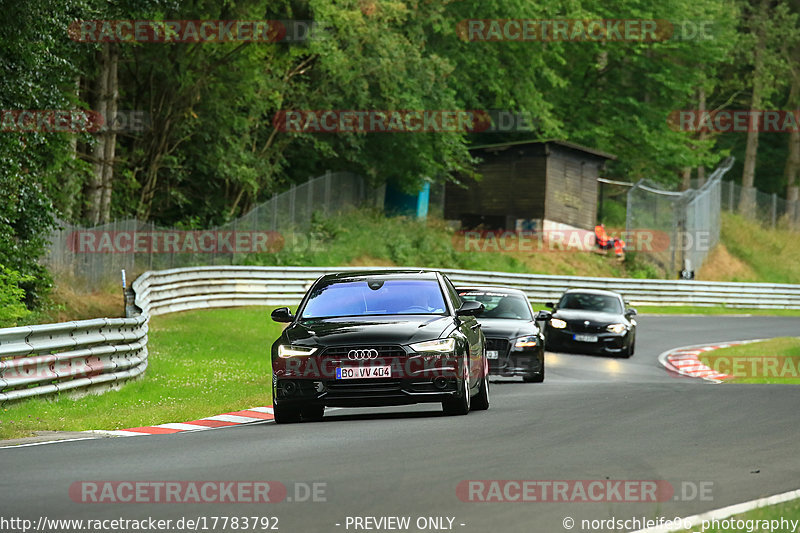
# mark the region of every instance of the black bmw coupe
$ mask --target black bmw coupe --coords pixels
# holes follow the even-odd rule
[[[546,347],[548,351],[559,351],[616,355],[629,358],[635,351],[636,330],[635,309],[627,307],[621,295],[612,291],[593,289],[568,289],[555,305],[547,303],[554,310],[540,312],[538,317],[545,320],[545,333]]]
[[[478,317],[486,339],[487,355],[490,374],[507,377],[521,376],[524,382],[543,382],[545,377],[544,337],[535,320],[533,311],[525,293],[517,289],[493,287],[457,287],[462,300],[477,301],[484,305],[485,309]]]
[[[295,316],[285,307],[272,311],[272,320],[289,323],[273,345],[271,353],[274,416],[277,423],[321,419],[326,406],[353,407],[399,405],[426,402],[441,402],[445,414],[461,415],[489,408],[488,366],[481,327],[474,316],[484,309],[479,302],[462,300],[448,278],[436,271],[381,271],[349,272],[325,275],[316,280],[302,300]]]

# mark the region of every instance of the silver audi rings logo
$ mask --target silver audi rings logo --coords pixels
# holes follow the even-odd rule
[[[375,349],[353,349],[348,352],[348,359],[353,360],[365,360],[376,359],[378,356],[378,351]]]

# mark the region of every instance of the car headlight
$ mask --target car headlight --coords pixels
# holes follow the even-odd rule
[[[525,336],[517,338],[514,344],[514,348],[525,348],[536,347],[538,344],[538,337],[534,335],[529,336]]]
[[[278,354],[280,358],[300,357],[309,356],[316,352],[317,348],[313,347],[298,346],[292,345],[278,345]]]
[[[452,352],[455,347],[455,339],[451,338],[447,338],[421,342],[409,345],[411,349],[416,352],[434,352],[441,353]]]
[[[550,323],[551,326],[556,329],[564,329],[567,325],[567,323],[563,320],[556,318],[551,318]]]
[[[618,324],[612,324],[607,326],[607,330],[611,332],[619,334],[626,330],[626,325],[621,323],[616,323]]]

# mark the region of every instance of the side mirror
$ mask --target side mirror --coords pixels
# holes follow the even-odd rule
[[[272,311],[271,316],[272,320],[276,322],[283,323],[288,323],[293,321],[295,317],[290,311],[288,307],[282,307],[276,309]]]
[[[468,300],[463,302],[460,308],[456,310],[456,316],[477,316],[484,311],[484,306],[481,302],[470,300]]]
[[[552,314],[550,311],[542,310],[543,311],[539,311],[536,315],[536,321],[546,321],[552,318]]]
[[[626,310],[625,315],[625,316],[629,318],[638,314],[635,308],[630,308]]]
[[[547,302],[546,304],[545,302],[545,307],[547,307],[552,309],[556,306],[551,302]]]

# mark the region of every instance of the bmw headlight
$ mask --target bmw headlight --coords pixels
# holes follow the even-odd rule
[[[567,323],[563,320],[556,318],[551,318],[550,323],[551,326],[556,329],[564,329],[567,325]]]
[[[290,345],[278,345],[278,354],[280,358],[300,357],[309,356],[316,352],[317,348],[313,347],[298,346]]]
[[[430,352],[443,353],[452,352],[455,347],[455,339],[451,338],[447,338],[421,342],[409,345],[411,349],[416,352]]]
[[[607,330],[610,332],[616,333],[618,334],[624,332],[626,329],[626,325],[621,323],[616,323],[618,324],[611,324],[607,326]]]
[[[525,336],[517,338],[514,344],[514,348],[521,349],[535,347],[538,345],[538,337],[534,335],[529,336]]]

